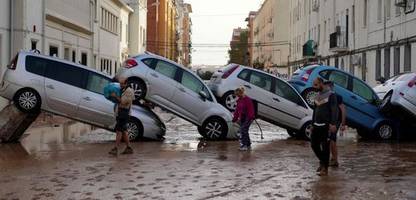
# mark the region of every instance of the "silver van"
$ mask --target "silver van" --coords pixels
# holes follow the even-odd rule
[[[15,57],[7,67],[6,69],[2,69],[0,79],[0,96],[13,101],[17,108],[24,112],[39,112],[41,109],[56,114],[109,130],[114,130],[115,125],[114,104],[103,96],[103,88],[111,81],[111,77],[85,66],[57,58],[37,54],[37,53],[21,51]],[[129,136],[131,140],[136,140],[142,137],[153,139],[162,139],[165,134],[165,126],[158,116],[150,110],[146,108],[137,106],[133,106],[128,127]]]

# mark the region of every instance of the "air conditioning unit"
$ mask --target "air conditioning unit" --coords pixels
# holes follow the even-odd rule
[[[395,5],[399,7],[406,7],[407,3],[407,0],[395,0]]]

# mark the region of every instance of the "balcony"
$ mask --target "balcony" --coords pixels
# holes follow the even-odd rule
[[[336,28],[337,31],[331,34],[330,35],[330,43],[329,45],[330,51],[337,52],[343,52],[348,51],[348,37],[346,32],[342,27],[338,26]]]

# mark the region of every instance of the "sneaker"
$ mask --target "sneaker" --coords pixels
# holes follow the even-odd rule
[[[118,149],[119,148],[115,147],[108,153],[112,155],[117,155],[118,153]]]
[[[328,174],[328,168],[326,167],[322,167],[319,173],[317,174],[320,176],[327,176]]]
[[[334,167],[339,167],[339,165],[338,161],[334,160],[331,160],[329,166]]]
[[[121,153],[124,154],[133,154],[133,149],[130,147],[126,147],[126,149]]]
[[[250,149],[246,146],[243,146],[238,149],[241,151],[247,151]]]

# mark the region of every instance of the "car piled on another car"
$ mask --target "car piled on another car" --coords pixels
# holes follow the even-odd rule
[[[309,137],[311,130],[312,110],[293,87],[284,80],[260,70],[235,64],[231,64],[224,68],[214,73],[208,85],[215,95],[228,110],[233,111],[236,107],[236,97],[233,91],[238,87],[245,86],[246,94],[253,99],[256,109],[257,117],[271,123],[287,129],[289,135],[301,137],[305,136]]]

